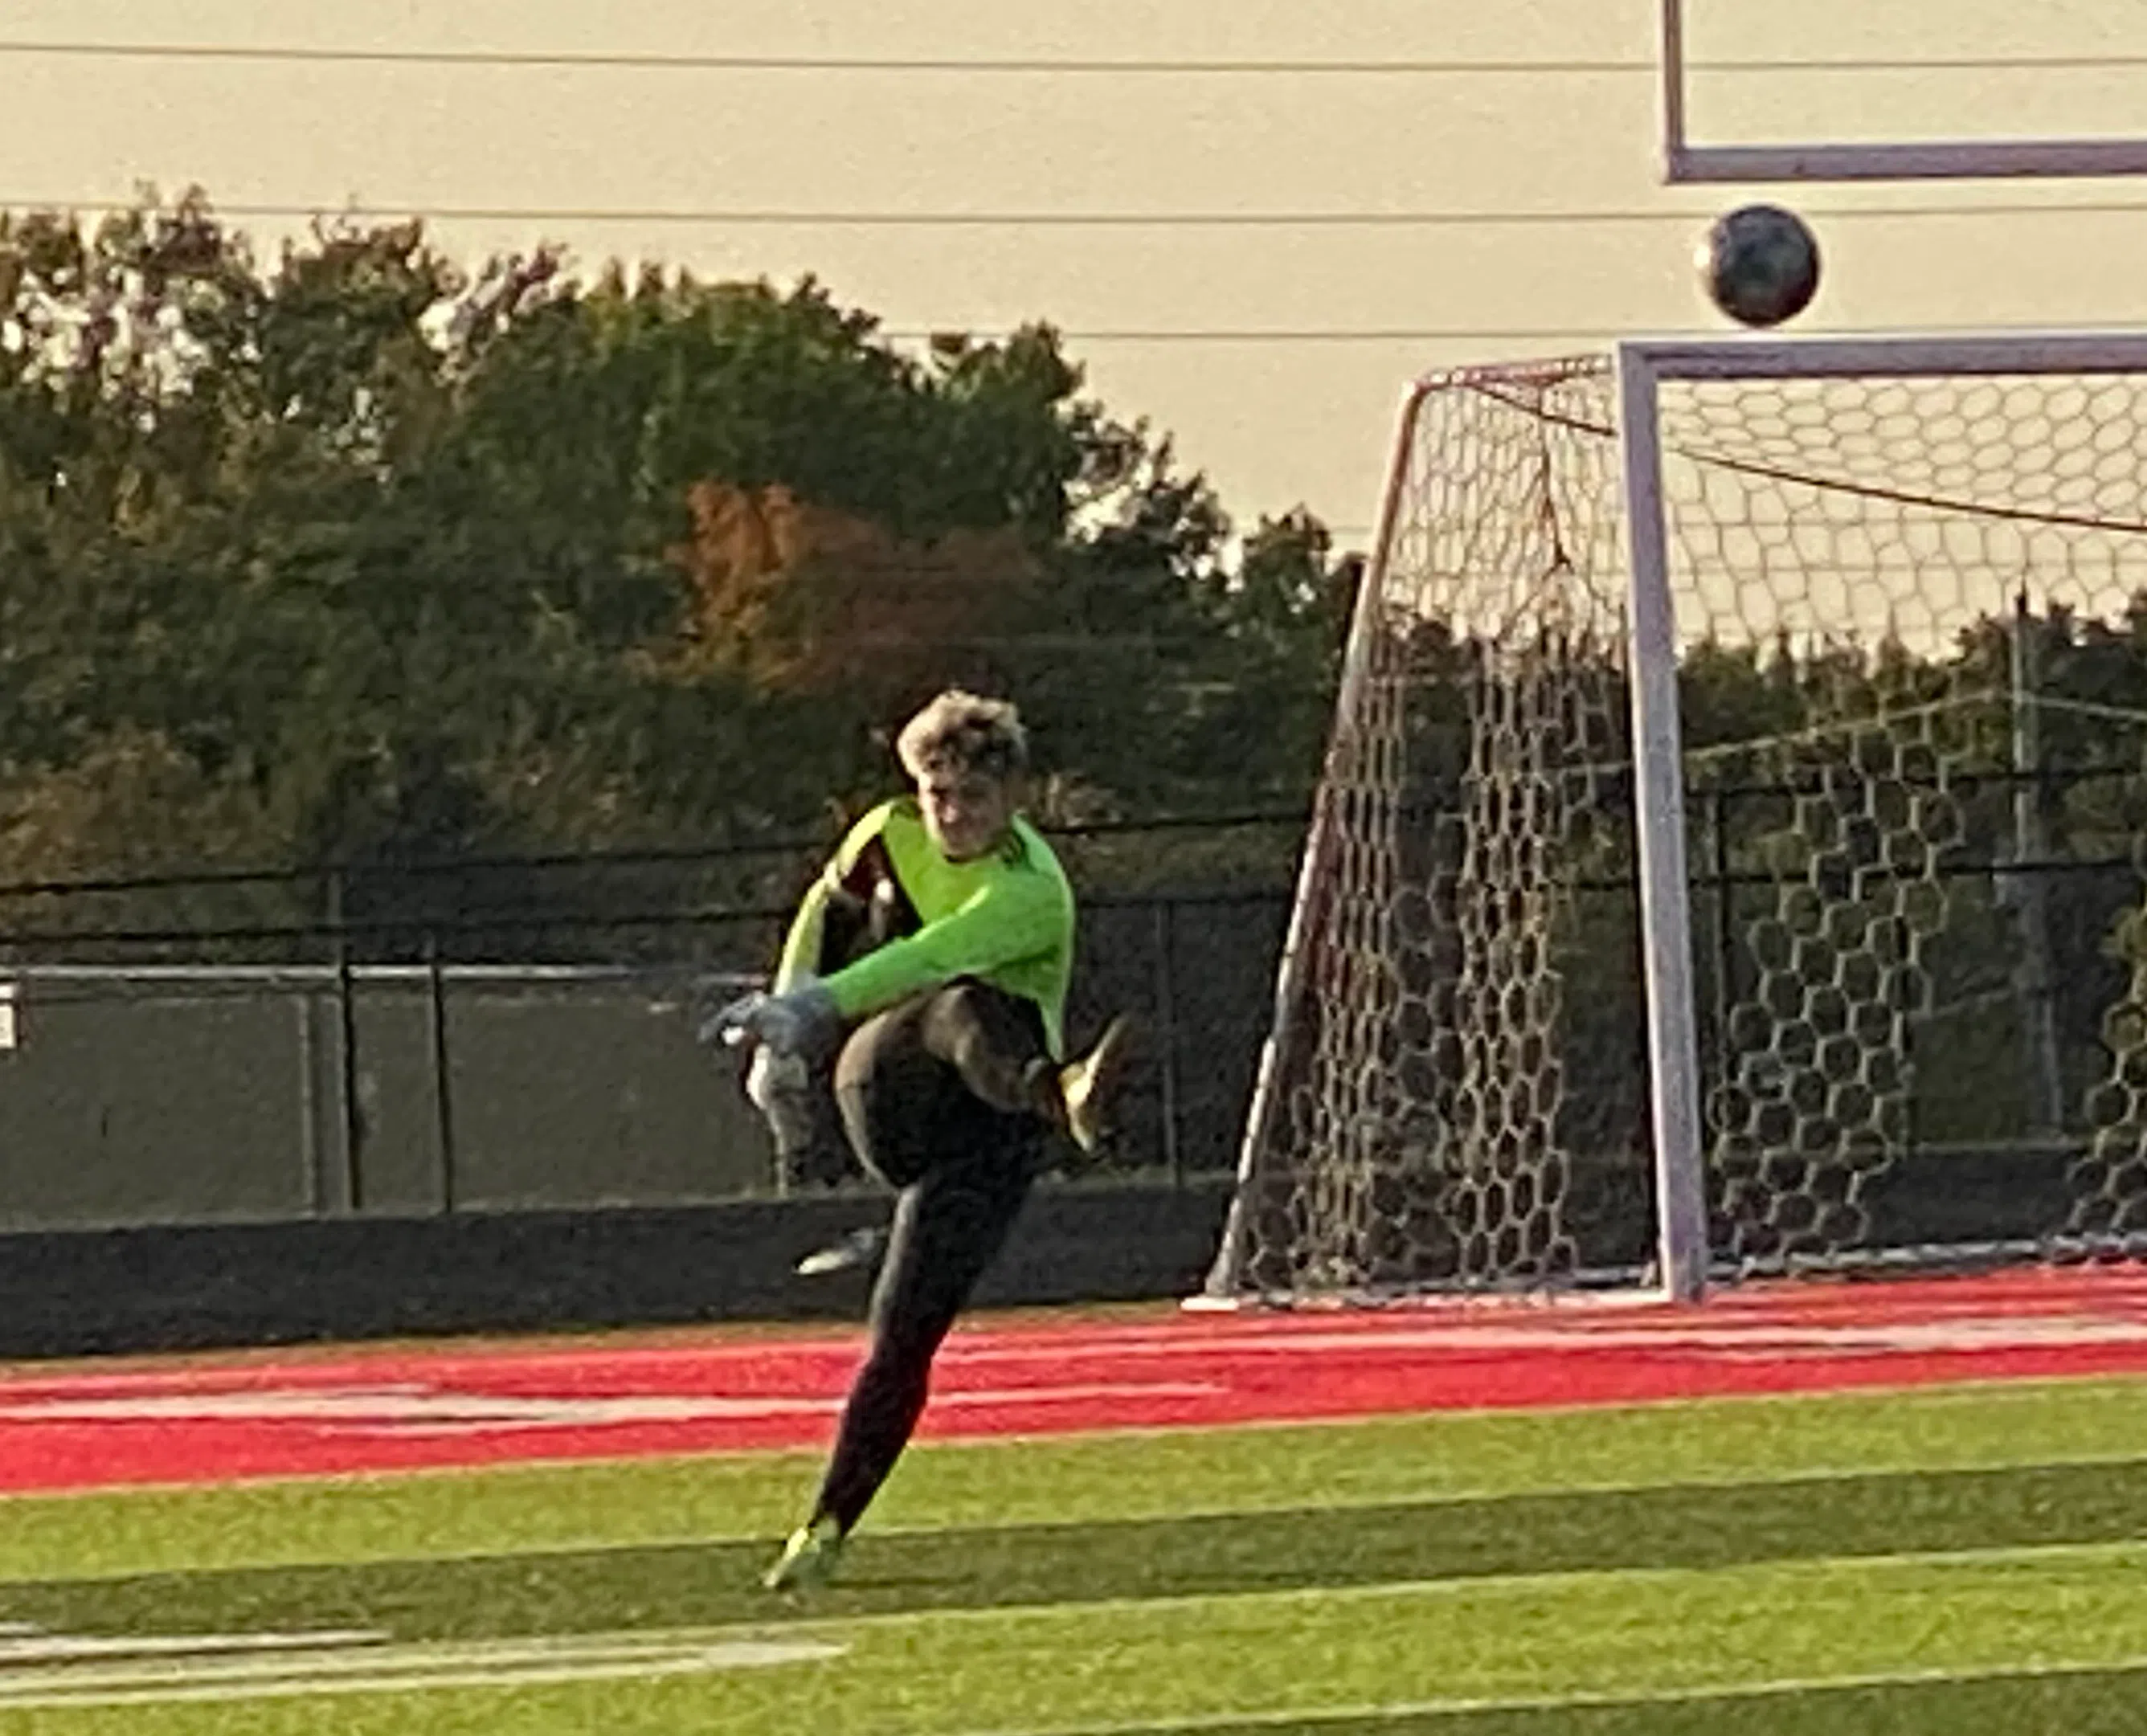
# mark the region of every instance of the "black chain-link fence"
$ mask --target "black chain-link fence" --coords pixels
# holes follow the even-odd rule
[[[797,894],[825,845],[791,840],[738,848],[415,866],[348,865],[302,873],[211,872],[0,889],[0,1138],[10,1156],[0,1226],[14,1228],[683,1203],[767,1194],[777,1186],[766,1135],[742,1094],[739,1063],[693,1041],[692,994],[711,977],[742,989],[764,976]],[[1084,894],[1068,1034],[1084,1043],[1119,1009],[1142,1015],[1145,1055],[1108,1171],[1166,1174],[1181,1184],[1230,1164],[1269,1005],[1299,822],[1289,815],[1182,826],[1091,828],[1066,836],[1063,852]]]
[[[776,1186],[764,1133],[741,1094],[738,1063],[693,1043],[687,993],[703,977],[758,981],[823,843],[790,839],[742,848],[280,873],[150,876],[0,890],[0,1135],[9,1157],[0,1225],[13,1228],[683,1203],[765,1194]],[[2109,1009],[2125,1003],[2134,965],[2124,936],[2143,889],[2130,840],[2054,824],[2042,860],[2019,860],[2005,818],[2013,792],[2002,778],[1960,794],[1970,823],[1928,873],[1949,888],[1950,913],[1907,1029],[1915,1083],[1898,1155],[1918,1164],[1998,1154],[2001,1177],[2076,1159],[2097,1135],[2097,1089],[2113,1075]],[[1082,1044],[1118,1009],[1140,1013],[1149,1039],[1112,1170],[1213,1185],[1235,1164],[1288,918],[1302,822],[1289,814],[1069,831],[1058,841],[1084,898],[1068,1037]],[[1616,864],[1582,890],[1565,970],[1569,1134],[1584,1168],[1632,1178],[1599,1204],[1619,1244],[1645,1243],[1646,1080],[1634,887]],[[1758,991],[1781,879],[1755,862],[1754,839],[1779,828],[1779,787],[1696,787],[1689,798],[1694,947],[1703,1046],[1720,1046],[1738,1006]],[[2040,794],[2057,813],[2100,812],[2137,781],[2101,773],[2045,779]],[[2032,888],[2038,939],[2022,941]]]

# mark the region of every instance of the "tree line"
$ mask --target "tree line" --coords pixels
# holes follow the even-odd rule
[[[377,865],[825,833],[888,783],[888,728],[940,685],[959,682],[1017,696],[1043,750],[1047,817],[1077,819],[1304,804],[1315,775],[1357,565],[1307,512],[1239,528],[1164,435],[1095,401],[1056,330],[1039,323],[993,341],[951,333],[912,353],[819,283],[712,282],[658,265],[578,273],[548,249],[458,265],[416,224],[327,223],[265,258],[197,192],[85,222],[58,213],[0,214],[0,879],[39,882],[188,864]]]
[[[382,901],[418,913],[540,893],[532,875],[412,880],[410,867],[819,839],[889,785],[888,728],[938,686],[959,682],[1017,696],[1043,749],[1043,817],[1056,823],[1305,811],[1319,767],[1359,565],[1304,511],[1241,528],[1164,434],[1096,401],[1053,328],[903,346],[819,283],[710,282],[658,265],[581,273],[544,248],[458,265],[416,224],[327,223],[266,258],[193,192],[86,222],[58,213],[0,214],[0,882],[52,882],[188,868],[338,865],[338,917]],[[1966,690],[2003,692],[2014,623],[1993,618],[1941,650],[1699,645],[1681,671],[1697,778],[1714,788],[1824,773],[1828,718]],[[2044,772],[2095,771],[2044,788],[2049,843],[2059,854],[2123,853],[2144,818],[2138,714],[2147,714],[2147,604],[2113,620],[2035,617]],[[1091,881],[1134,887],[1165,878],[1285,883],[1300,832],[1287,826],[1101,836],[1081,845]],[[1472,648],[1436,623],[1414,623],[1414,758],[1436,789],[1464,774]],[[1960,713],[1976,740],[1948,748],[1969,839],[1996,853],[2009,837],[2007,706]],[[1739,796],[1729,812],[1733,868],[1778,846],[1790,809]],[[1597,742],[1582,751],[1615,758],[1624,700],[1606,649]],[[797,865],[778,850],[723,897],[773,898]],[[2100,901],[2051,920],[2090,952],[2112,918]],[[220,902],[233,919],[288,893]]]

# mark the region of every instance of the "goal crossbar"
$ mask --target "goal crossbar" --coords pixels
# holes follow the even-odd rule
[[[2118,137],[1808,142],[1726,144],[1692,141],[1686,107],[1689,65],[1684,46],[1684,0],[1659,0],[1658,42],[1664,180],[1669,185],[1822,183],[1861,183],[1984,179],[2085,179],[2147,176],[2147,138]]]

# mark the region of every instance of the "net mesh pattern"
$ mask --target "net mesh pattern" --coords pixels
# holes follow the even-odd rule
[[[2147,1221],[2147,948],[2129,803],[2147,823],[2147,700],[2067,732],[2096,709],[2054,673],[2022,683],[2024,638],[2146,632],[2147,378],[1950,376],[1664,383],[1659,398],[1662,493],[1676,615],[1710,1234],[1716,1261],[1746,1271],[1998,1240],[2053,1249],[2099,1244]],[[1644,1267],[1654,1245],[1614,382],[1607,363],[1585,360],[1442,376],[1415,399],[1383,553],[1366,580],[1218,1288],[1288,1296],[1543,1283]]]

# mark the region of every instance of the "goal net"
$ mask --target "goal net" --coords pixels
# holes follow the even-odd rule
[[[1387,1296],[1420,1290],[1655,1281],[1680,1258],[1714,1273],[2128,1249],[2147,1225],[2147,918],[2137,843],[2147,823],[2147,341],[2080,339],[1629,345],[1619,357],[1451,372],[1423,381],[1406,399],[1376,549],[1358,599],[1335,719],[1211,1299]]]

